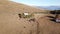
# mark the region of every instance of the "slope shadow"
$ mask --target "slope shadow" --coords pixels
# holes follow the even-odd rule
[[[47,16],[47,17],[51,18],[55,18],[52,16]]]
[[[47,16],[48,18],[50,18],[49,20],[51,21],[56,22],[56,20],[55,17],[52,16]],[[51,18],[52,18],[52,19]]]

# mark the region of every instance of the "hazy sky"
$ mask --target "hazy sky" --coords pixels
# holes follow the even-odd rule
[[[60,0],[10,0],[12,1],[25,4],[32,6],[32,5],[37,6],[60,6]]]

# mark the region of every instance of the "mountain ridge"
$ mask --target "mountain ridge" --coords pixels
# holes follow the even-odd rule
[[[60,10],[60,6],[36,6],[37,8],[41,8],[49,10]]]

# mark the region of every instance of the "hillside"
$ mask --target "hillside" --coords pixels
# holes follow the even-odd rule
[[[1,10],[12,12],[12,11],[16,12],[14,11],[19,12],[37,12],[35,11],[40,12],[40,11],[44,12],[46,10],[41,9],[41,10],[36,8],[32,8],[32,7],[26,5],[13,2],[9,1],[11,2],[5,1],[4,2],[0,2],[0,6],[2,9],[0,9]],[[4,8],[5,9],[3,9],[3,8]]]
[[[21,20],[18,15],[19,13],[28,12],[32,13],[33,12],[41,12],[39,11],[44,12],[46,10],[34,8],[26,5],[13,2],[5,0],[0,0],[0,34],[32,34],[30,33],[35,34],[37,33],[37,29],[36,25],[37,27],[36,23],[32,22],[31,23],[28,21],[22,18]]]
[[[36,14],[34,17],[37,19],[33,22],[34,21],[29,22],[28,20],[23,18],[19,18],[18,14],[20,13],[29,12],[29,13],[36,12],[44,12],[48,10],[40,9],[29,6],[19,3],[9,1],[5,0],[0,0],[0,34],[60,34],[60,23],[56,23],[52,21],[48,20],[50,19],[45,16],[49,16],[51,14]]]

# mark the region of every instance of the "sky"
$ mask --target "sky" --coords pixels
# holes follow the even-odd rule
[[[9,0],[12,1],[19,3],[25,4],[31,6],[60,6],[60,0]]]

